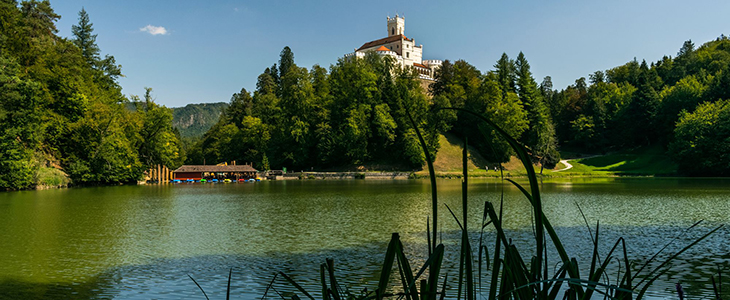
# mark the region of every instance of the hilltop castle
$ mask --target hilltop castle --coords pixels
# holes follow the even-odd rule
[[[442,60],[423,60],[423,45],[416,45],[414,38],[408,38],[404,35],[405,29],[405,18],[397,15],[394,18],[387,17],[387,28],[388,36],[380,39],[368,42],[364,44],[354,52],[346,54],[345,57],[363,57],[366,52],[373,51],[380,55],[393,57],[402,67],[412,67],[418,72],[420,79],[433,80],[435,70],[441,66]]]

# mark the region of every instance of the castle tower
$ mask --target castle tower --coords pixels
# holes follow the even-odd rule
[[[387,17],[387,24],[388,36],[400,35],[404,35],[405,20],[404,17],[400,17],[397,15],[393,18]]]

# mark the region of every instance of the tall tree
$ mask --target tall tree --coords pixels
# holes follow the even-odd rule
[[[294,55],[291,49],[287,46],[285,46],[281,52],[280,54],[279,67],[279,75],[280,77],[284,77],[288,72],[291,67],[294,66]]]
[[[90,21],[88,14],[83,7],[79,14],[79,18],[78,25],[72,25],[73,43],[82,50],[82,54],[88,63],[92,65],[99,60],[99,56],[100,50],[96,43],[97,34],[93,34],[93,25]]]
[[[554,165],[554,159],[545,159],[549,153],[554,155],[557,151],[557,144],[555,141],[555,135],[554,128],[551,122],[548,109],[539,90],[530,70],[530,65],[522,52],[520,52],[515,63],[517,80],[516,84],[518,95],[527,113],[528,122],[528,129],[522,134],[522,140],[531,150],[533,160],[538,161],[550,162]]]
[[[504,52],[500,58],[494,66],[496,74],[497,74],[500,86],[503,93],[505,95],[510,92],[516,93],[515,78],[516,80],[515,67],[515,62],[508,57]]]

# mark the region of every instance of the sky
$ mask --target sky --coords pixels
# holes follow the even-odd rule
[[[275,0],[263,1],[135,0],[113,1],[91,0],[51,0],[52,8],[63,17],[56,23],[60,36],[72,38],[71,26],[78,23],[78,13],[83,7],[89,14],[102,54],[114,55],[125,77],[119,79],[124,95],[143,95],[145,87],[151,87],[157,102],[170,107],[179,107],[190,103],[225,102],[242,89],[254,91],[258,75],[278,61],[281,50],[287,45],[293,50],[297,66],[310,68],[316,64],[328,68],[341,57],[367,42],[387,36],[386,16],[405,15],[405,35],[423,46],[423,59],[465,60],[483,72],[490,71],[503,52],[515,59],[521,50],[531,65],[533,75],[538,83],[550,75],[555,89],[562,89],[595,71],[613,68],[634,59],[656,61],[665,56],[675,56],[685,40],[692,40],[697,46],[730,32],[727,14],[730,10],[730,1],[624,1],[588,1],[532,0],[508,1],[485,0],[477,1],[352,1],[348,0],[296,1]]]

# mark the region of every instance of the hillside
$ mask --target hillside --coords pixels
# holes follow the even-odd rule
[[[228,104],[223,102],[219,102],[217,103],[211,103],[189,104],[183,107],[179,107],[173,108],[173,127],[178,129],[182,138],[196,138],[200,137],[212,127],[218,120],[221,114],[228,106]]]
[[[462,162],[463,140],[450,133],[439,135],[439,141],[440,147],[434,162],[434,169],[438,172],[462,172]],[[483,169],[489,165],[485,159],[470,145],[468,149],[469,158],[467,162],[467,167],[470,172]],[[427,170],[427,166],[424,166],[423,170]]]

